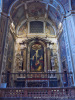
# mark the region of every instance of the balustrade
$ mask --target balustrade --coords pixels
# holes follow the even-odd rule
[[[43,98],[75,98],[75,88],[71,88],[67,87],[69,88],[10,88],[2,89],[1,87],[0,92],[0,97],[7,97],[5,98],[10,97],[29,97],[30,98],[31,97],[36,98],[40,98],[38,97]]]

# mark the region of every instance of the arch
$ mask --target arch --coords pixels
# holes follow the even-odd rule
[[[26,19],[22,21],[20,25],[19,24],[16,29],[16,33],[17,35],[20,28],[27,20],[28,19]],[[45,22],[48,22],[50,24],[54,31],[54,32],[56,36],[56,28],[50,20],[46,20]],[[38,21],[44,22],[42,19],[38,19]],[[34,19],[32,20],[31,20],[28,22],[35,21],[35,19]]]
[[[10,7],[8,12],[8,16],[10,16],[10,14],[11,10],[15,3],[16,3],[20,0],[15,0]]]
[[[64,9],[64,7],[57,0],[53,0],[53,3],[51,3],[48,1],[48,4],[47,1],[40,1],[40,3],[43,3],[46,4],[48,7],[46,10],[48,10],[47,16],[48,15],[48,19],[53,22],[52,23],[56,24],[53,26],[54,31],[56,36],[56,30],[57,29],[60,22],[62,22],[64,13],[65,14],[65,10]],[[18,25],[20,25],[21,24],[22,25],[21,23],[23,23],[24,20],[28,20],[29,21],[29,19],[25,17],[25,18],[23,18],[23,20],[21,20],[21,22],[20,22],[20,19],[21,19],[20,17],[18,18],[19,21],[17,21],[18,23],[16,24],[14,20],[12,17],[14,13],[13,14],[10,13],[12,12],[16,4],[18,5],[16,6],[15,12],[17,11],[17,9],[20,9],[18,7],[19,7],[24,4],[25,5],[25,3],[29,4],[28,3],[33,3],[34,2],[34,0],[29,0],[30,1],[22,2],[22,4],[21,3],[19,3],[19,0],[16,0],[12,3],[12,5],[10,6],[8,14],[10,16],[10,19],[13,19],[13,21],[16,26],[15,26],[16,27],[16,34],[18,33],[17,27],[19,30],[20,26],[18,27]],[[50,6],[51,7],[51,9],[53,8],[54,10],[53,10],[53,14],[51,14],[52,13],[52,10],[48,10]],[[28,33],[29,33],[29,29],[28,29]],[[52,19],[50,20],[49,17]],[[55,6],[55,5],[57,5]],[[58,9],[58,8],[60,8]],[[49,11],[51,11],[49,12]],[[15,18],[16,19],[16,17]],[[56,26],[54,27],[54,26]],[[55,27],[57,27],[55,28]],[[23,14],[24,15],[24,14]],[[32,16],[33,17],[33,16]],[[54,16],[54,17],[53,16]],[[47,19],[46,19],[47,20]],[[42,21],[42,20],[41,20]]]
[[[10,17],[10,13],[13,7],[19,0],[15,0],[12,4],[9,9],[8,14]],[[30,0],[32,1],[34,0]]]
[[[18,25],[16,29],[16,33],[17,35],[20,28],[27,20],[25,18],[24,22],[23,20],[19,26]]]
[[[56,0],[52,1],[56,3],[55,4],[59,5],[62,13],[65,14],[65,11],[63,6]],[[13,7],[19,0],[15,0],[12,4],[9,9],[8,14],[10,17],[10,13]],[[43,1],[45,2],[41,1],[41,3],[49,4],[49,5],[56,9],[55,6],[54,6],[51,4],[50,3],[50,2]],[[30,2],[33,2],[35,0],[31,0],[26,3]],[[22,2],[22,4],[23,4],[23,3]]]

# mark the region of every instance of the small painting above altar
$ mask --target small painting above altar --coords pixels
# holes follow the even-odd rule
[[[32,45],[30,51],[30,71],[33,72],[43,72],[44,70],[44,49],[42,45],[38,43],[36,43]]]

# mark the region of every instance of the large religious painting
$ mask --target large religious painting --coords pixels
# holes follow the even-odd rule
[[[44,70],[44,50],[43,46],[39,43],[36,43],[32,45],[30,51],[30,71],[33,72],[43,72]]]

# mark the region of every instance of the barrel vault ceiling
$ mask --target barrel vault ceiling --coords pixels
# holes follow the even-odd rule
[[[16,27],[24,20],[26,19],[27,21],[29,18],[33,18],[37,19],[41,18],[45,18],[45,20],[50,20],[57,28],[60,22],[61,22],[63,17],[61,16],[68,12],[69,8],[68,0],[4,0],[3,3],[4,7],[3,5],[3,12],[6,13],[10,14],[12,20]],[[9,9],[12,4],[11,11]],[[64,10],[65,9],[67,10]]]

